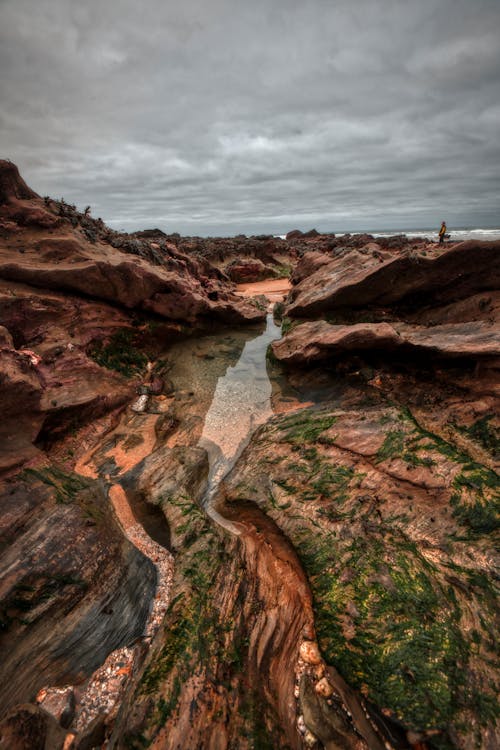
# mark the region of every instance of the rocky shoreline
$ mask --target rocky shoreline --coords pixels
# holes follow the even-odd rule
[[[498,746],[498,447],[500,243],[473,241],[439,246],[426,240],[292,232],[286,237],[184,238],[152,229],[125,236],[64,202],[36,196],[10,162],[0,162],[0,626],[1,676],[0,746],[9,750],[111,748],[256,748],[490,750]],[[281,322],[281,338],[273,343],[266,360],[274,415],[249,436],[245,449],[215,492],[213,517],[203,512],[210,458],[198,442],[219,379],[237,362],[246,342],[261,332],[270,303]]]

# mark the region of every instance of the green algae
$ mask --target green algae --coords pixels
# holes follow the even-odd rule
[[[488,414],[478,420],[469,426],[454,424],[455,428],[480,445],[494,457],[500,452],[500,437],[498,429],[490,423],[494,418],[494,414]]]
[[[185,498],[173,500],[165,499],[164,505],[172,504],[181,509],[185,520],[176,531],[183,535],[176,566],[175,595],[171,602],[166,616],[161,647],[151,660],[138,684],[137,697],[144,696],[152,701],[153,707],[142,734],[128,737],[129,746],[138,748],[147,746],[166,723],[175,717],[184,685],[192,679],[218,686],[222,704],[227,703],[240,719],[239,731],[245,747],[259,749],[276,747],[276,734],[282,732],[269,704],[265,704],[257,689],[248,682],[246,667],[248,663],[249,641],[242,612],[247,598],[247,585],[241,561],[227,550],[227,539],[216,530],[201,509],[194,503]],[[234,582],[235,594],[229,608],[221,609],[220,593],[221,581],[229,575]],[[260,611],[262,603],[254,601],[251,611]],[[277,746],[286,747],[281,739]]]
[[[138,347],[138,332],[131,329],[121,329],[111,336],[107,343],[97,342],[90,348],[89,355],[97,364],[108,369],[116,371],[128,378],[132,377],[143,371],[147,365],[148,357]]]
[[[265,467],[271,481],[287,491],[288,499],[285,507],[264,503],[264,507],[280,524],[280,515],[286,511],[286,531],[299,556],[312,588],[318,640],[326,660],[337,668],[347,681],[409,729],[438,731],[429,741],[429,746],[441,750],[454,747],[447,731],[468,732],[467,723],[474,717],[476,738],[480,736],[480,727],[496,721],[499,712],[495,699],[497,688],[493,683],[495,643],[491,625],[495,618],[497,592],[486,574],[474,569],[458,570],[448,581],[445,566],[446,553],[440,566],[431,565],[414,542],[406,537],[402,530],[410,518],[403,515],[372,515],[374,506],[353,503],[363,476],[331,458],[316,432],[314,447],[305,440],[311,425],[329,416],[310,409],[309,415],[302,413],[282,420],[272,428],[279,442],[289,444],[295,459],[270,460]],[[493,494],[498,486],[498,475],[475,461],[462,449],[422,428],[408,410],[402,410],[380,421],[388,428],[374,465],[398,457],[410,465],[438,471],[440,456],[448,463],[451,478],[449,489],[454,520],[466,525],[476,539],[489,532],[495,508]],[[478,624],[474,629],[463,625],[470,605],[478,612]],[[311,502],[327,523],[317,525],[308,507]],[[481,501],[482,514],[480,518],[471,497]],[[478,680],[477,673],[491,676]],[[330,427],[336,420],[321,423]],[[347,517],[354,526],[344,524]]]
[[[295,445],[302,445],[305,443],[313,443],[317,441],[322,433],[329,429],[334,424],[336,420],[334,416],[322,414],[305,410],[284,419],[282,425],[287,430],[283,439]]]

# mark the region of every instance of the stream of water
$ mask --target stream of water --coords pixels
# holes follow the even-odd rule
[[[266,354],[269,344],[281,336],[280,327],[274,323],[272,312],[267,315],[266,328],[261,334],[246,342],[240,357],[234,366],[229,366],[223,376],[218,378],[212,402],[205,417],[203,430],[198,445],[207,451],[209,459],[209,473],[208,486],[204,504],[209,515],[220,524],[227,526],[228,522],[219,515],[211,506],[211,500],[220,482],[232,467],[248,443],[256,427],[264,423],[272,414],[271,398],[272,388],[266,365]],[[236,529],[230,524],[232,531],[237,533]]]

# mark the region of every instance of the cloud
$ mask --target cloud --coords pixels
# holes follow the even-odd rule
[[[3,156],[15,160],[28,183],[39,192],[86,205],[112,225],[131,230],[153,225],[181,233],[283,232],[293,226],[344,229],[434,225],[446,215],[449,224],[498,223],[499,189],[495,173],[500,156],[499,127],[500,50],[496,38],[500,9],[497,0],[421,0],[419,4],[403,0],[283,0],[247,2],[243,0],[149,0],[141,5],[129,0],[86,0],[0,0],[0,45],[1,89],[0,140]]]

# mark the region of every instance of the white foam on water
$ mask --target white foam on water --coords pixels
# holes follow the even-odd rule
[[[462,241],[470,239],[493,240],[500,239],[500,227],[494,228],[463,228],[455,230],[449,226],[450,241]],[[410,230],[386,231],[371,232],[357,231],[352,231],[351,234],[369,234],[375,238],[399,236],[404,235],[411,239],[423,237],[434,241],[438,239],[438,229],[422,229],[418,230],[412,229]],[[286,235],[282,234],[274,236],[277,238],[286,239]],[[343,236],[344,232],[336,233],[337,238]]]

